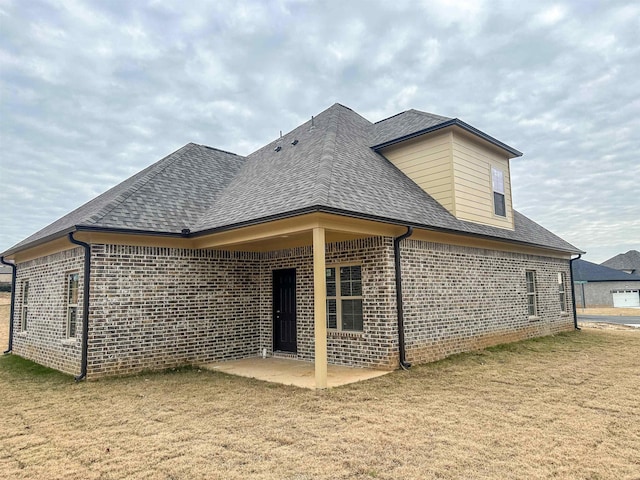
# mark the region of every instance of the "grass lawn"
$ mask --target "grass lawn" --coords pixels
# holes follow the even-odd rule
[[[448,478],[494,479],[640,479],[640,330],[600,330],[587,330],[499,347],[393,373],[377,379],[320,393],[193,369],[74,384],[73,379],[10,355],[0,358],[0,472],[6,479],[100,479],[123,478],[175,479],[264,479],[371,478],[396,479]],[[0,345],[6,349],[8,306],[0,306]]]

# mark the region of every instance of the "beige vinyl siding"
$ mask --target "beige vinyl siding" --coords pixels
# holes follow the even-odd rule
[[[456,128],[451,128],[421,136],[384,149],[381,153],[405,174],[449,211],[459,219],[513,230],[513,218],[509,163],[509,159],[507,153],[491,146],[473,135]],[[492,167],[502,171],[504,176],[505,217],[494,214],[494,199],[491,172]]]
[[[504,228],[513,229],[513,216],[510,180],[509,161],[507,155],[487,146],[474,139],[469,134],[454,131],[452,135],[452,151],[455,207],[455,215],[460,219]],[[505,202],[506,218],[494,214],[493,197],[493,190],[491,172],[492,167],[501,170],[504,174]]]
[[[385,157],[455,216],[455,207],[453,181],[452,156],[452,131],[448,132],[422,137],[404,142],[398,145],[387,148],[382,152]]]

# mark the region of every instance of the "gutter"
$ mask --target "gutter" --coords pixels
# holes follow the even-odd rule
[[[402,293],[402,277],[400,257],[400,242],[413,234],[413,227],[408,226],[405,234],[394,238],[394,254],[395,272],[396,294],[397,311],[398,331],[399,353],[399,363],[400,367],[406,370],[410,368],[411,364],[406,361],[406,357],[404,331],[403,300]]]
[[[77,232],[97,232],[134,235],[139,235],[188,239],[193,239],[209,235],[233,230],[239,228],[258,225],[272,221],[286,219],[312,213],[328,213],[357,219],[373,221],[400,226],[410,226],[423,230],[455,235],[472,238],[478,238],[515,245],[531,247],[558,252],[574,254],[585,253],[577,249],[571,249],[559,247],[551,247],[521,240],[501,237],[489,234],[458,230],[451,228],[431,226],[414,222],[408,222],[381,216],[354,212],[347,210],[319,205],[315,205],[277,214],[239,222],[232,224],[195,231],[186,228],[179,232],[137,230],[133,229],[77,225],[19,247],[15,246],[1,254],[7,256],[48,242],[66,236],[70,233]]]
[[[78,382],[86,378],[87,372],[88,342],[89,310],[89,297],[91,262],[91,249],[89,244],[75,239],[73,236],[73,232],[68,232],[68,238],[71,243],[78,245],[84,248],[85,255],[84,258],[83,296],[83,308],[82,331],[82,344],[81,371],[79,375],[75,377],[75,381]]]
[[[433,126],[421,130],[370,147],[374,150],[378,151],[384,148],[413,138],[452,126],[456,126],[481,138],[499,148],[506,151],[515,157],[519,157],[523,155],[523,153],[474,127],[456,118],[454,118]]]
[[[582,254],[578,254],[578,257],[570,259],[570,277],[572,297],[572,308],[574,320],[574,330],[582,330],[578,327],[577,320],[577,316],[575,296],[575,288],[573,272],[573,261],[580,259]],[[584,297],[583,300],[584,302]]]
[[[9,323],[9,332],[8,349],[2,353],[4,354],[8,354],[12,352],[14,321],[15,296],[16,286],[17,267],[15,263],[6,262],[4,256],[0,256],[0,263],[10,266],[12,269],[11,292],[10,314]]]
[[[1,255],[8,256],[27,249],[33,248],[64,237],[68,237],[69,233],[82,232],[88,232],[107,233],[150,236],[181,238],[185,238],[185,234],[181,232],[151,231],[145,230],[137,230],[124,228],[102,227],[77,225],[59,231],[53,234],[46,236],[23,245],[19,244],[6,250]]]
[[[407,222],[386,217],[375,215],[354,212],[337,208],[318,205],[306,207],[288,212],[258,218],[218,227],[188,233],[187,238],[196,238],[222,232],[233,230],[239,228],[258,225],[271,221],[285,219],[311,213],[325,213],[338,215],[357,219],[373,221],[399,226],[406,226],[410,225],[414,228],[418,228],[422,230],[455,235],[473,238],[478,238],[520,246],[524,246],[553,251],[573,254],[584,253],[576,249],[571,250],[566,248],[554,247],[519,240],[493,236],[489,234],[478,233],[443,227],[438,227],[411,222]]]

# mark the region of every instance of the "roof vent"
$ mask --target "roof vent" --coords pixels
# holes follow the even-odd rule
[[[281,151],[282,147],[282,146],[279,145],[275,147],[274,151],[278,152]]]
[[[184,236],[188,236],[191,232],[189,228],[184,228],[183,230],[182,228],[181,234]]]
[[[295,146],[296,145],[300,142],[296,139],[294,139],[292,143],[291,141],[291,145]]]

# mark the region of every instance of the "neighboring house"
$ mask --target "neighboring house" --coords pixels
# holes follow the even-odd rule
[[[601,265],[631,274],[640,274],[640,253],[636,250],[631,250],[623,254],[619,254],[606,261],[601,263]]]
[[[11,288],[12,271],[12,267],[4,265],[0,265],[0,291],[7,291]]]
[[[522,153],[459,120],[410,110],[373,124],[344,105],[335,104],[314,118],[246,157],[190,143],[4,252],[4,257],[17,263],[13,352],[49,366],[89,378],[266,354],[315,361],[317,387],[326,386],[326,363],[393,370],[402,362],[427,362],[466,350],[573,329],[569,259],[580,250],[513,210],[509,161]]]
[[[576,305],[583,308],[592,307],[640,307],[640,277],[580,259],[574,260],[572,265],[575,288]]]

